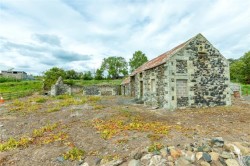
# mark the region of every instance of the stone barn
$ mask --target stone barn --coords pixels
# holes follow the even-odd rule
[[[138,68],[126,79],[122,82],[122,91],[124,95],[129,95],[141,100],[147,105],[152,105],[150,106],[170,109],[182,108],[189,107],[195,107],[218,106],[231,105],[231,98],[229,85],[230,83],[229,68],[229,64],[225,57],[201,34],[199,34],[194,37],[161,55],[144,64]]]

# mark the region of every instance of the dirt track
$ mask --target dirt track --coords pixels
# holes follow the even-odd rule
[[[0,110],[0,142],[6,142],[10,137],[19,138],[24,135],[31,136],[34,129],[38,129],[47,124],[52,124],[57,123],[58,127],[48,132],[43,136],[35,138],[28,146],[2,152],[0,152],[0,165],[71,165],[78,164],[80,161],[66,161],[60,162],[57,158],[74,146],[84,150],[86,152],[85,159],[90,165],[94,165],[99,159],[128,158],[133,151],[145,148],[155,142],[159,142],[165,145],[175,145],[179,144],[181,146],[187,143],[199,141],[205,138],[210,138],[218,136],[222,136],[227,141],[250,141],[250,102],[239,100],[233,102],[233,106],[195,109],[179,110],[172,112],[160,109],[154,110],[144,106],[135,104],[131,102],[131,98],[123,97],[102,97],[100,101],[89,101],[84,104],[66,106],[55,112],[46,112],[44,107],[48,108],[53,104],[49,100],[44,103],[40,104],[41,110],[34,112],[28,112],[8,111],[12,108],[10,103],[6,103]],[[55,135],[62,132],[68,137],[41,144],[42,139],[50,138],[51,134]],[[102,130],[106,127],[115,133],[104,135],[108,137],[101,137]],[[32,97],[21,100],[27,103]],[[164,127],[168,128],[168,133],[163,133]],[[121,121],[121,124],[117,124],[116,121]],[[145,129],[143,125],[150,126]],[[119,126],[113,129],[112,127],[117,125]],[[95,122],[95,120],[100,120],[100,122]]]

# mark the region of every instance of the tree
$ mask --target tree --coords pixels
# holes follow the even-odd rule
[[[70,70],[66,71],[66,79],[79,79],[79,75],[76,71],[72,69],[73,70]]]
[[[233,80],[237,82],[244,82],[243,68],[244,64],[242,60],[237,60],[233,62],[230,65],[230,76],[231,80]]]
[[[245,53],[243,57],[240,59],[242,60],[244,64],[242,74],[243,72],[244,78],[244,83],[249,84],[250,84],[250,51],[246,53]]]
[[[141,51],[136,51],[133,55],[132,59],[129,60],[130,70],[130,72],[132,72],[140,66],[144,64],[144,63],[148,61],[148,60],[145,54]]]
[[[66,76],[66,74],[64,70],[60,68],[56,67],[54,67],[44,72],[44,88],[45,90],[49,90],[53,84],[55,84],[57,80],[60,76],[63,78],[67,77]]]
[[[103,71],[101,69],[97,69],[96,72],[95,76],[95,80],[102,80],[103,78]]]
[[[230,74],[231,80],[234,80],[238,82],[246,84],[250,84],[250,51],[246,53],[245,52],[244,56],[238,59],[234,60],[229,59],[230,65]]]
[[[118,77],[121,76],[126,76],[128,73],[128,65],[126,61],[123,57],[119,57],[111,56],[113,57],[104,58],[101,66],[101,70],[103,71],[107,71],[108,73],[108,77],[114,79],[120,78]]]
[[[92,74],[90,71],[88,71],[83,74],[83,79],[86,80],[92,80],[93,79]]]

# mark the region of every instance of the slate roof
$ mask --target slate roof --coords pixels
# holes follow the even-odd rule
[[[141,66],[136,69],[130,76],[134,76],[136,74],[149,69],[153,68],[162,64],[166,63],[166,59],[174,54],[181,49],[192,39],[194,38],[192,38],[183,43],[166,52],[155,58],[145,63]]]

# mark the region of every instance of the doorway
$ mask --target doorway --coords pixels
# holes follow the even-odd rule
[[[140,81],[140,98],[144,97],[143,96],[143,81]]]

